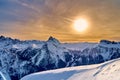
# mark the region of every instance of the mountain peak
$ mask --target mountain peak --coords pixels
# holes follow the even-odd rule
[[[48,40],[56,39],[54,37],[50,36]]]
[[[54,42],[59,44],[60,43],[59,40],[58,40],[55,38],[51,36],[50,36],[47,42]]]
[[[100,43],[103,44],[118,44],[119,42],[112,41],[106,40],[101,40]]]
[[[100,43],[108,44],[112,42],[111,41],[105,40],[101,40]]]
[[[1,35],[0,38],[0,39],[4,39],[5,37]]]

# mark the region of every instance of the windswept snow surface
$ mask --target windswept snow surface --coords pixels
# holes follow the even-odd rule
[[[47,71],[36,73],[31,74],[22,78],[21,80],[120,80],[120,57],[119,59],[115,59],[101,64],[91,65],[85,66],[73,67],[60,69]]]

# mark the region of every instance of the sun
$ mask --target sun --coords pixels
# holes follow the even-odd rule
[[[86,31],[88,27],[88,21],[87,20],[83,18],[78,18],[80,19],[76,19],[73,24],[74,29],[78,32],[82,32],[81,33]]]

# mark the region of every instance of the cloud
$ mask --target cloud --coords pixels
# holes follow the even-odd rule
[[[54,36],[59,38],[63,41],[69,40],[75,41],[77,37],[78,41],[79,40],[82,38],[87,41],[88,39],[85,38],[89,38],[89,40],[96,40],[96,41],[102,38],[108,38],[112,35],[114,38],[114,35],[118,37],[117,33],[118,34],[120,34],[120,27],[119,29],[120,23],[120,18],[119,20],[120,14],[119,8],[120,10],[120,4],[119,6],[120,1],[118,0],[0,0],[0,33],[7,32],[15,35],[20,34],[16,37],[19,38],[21,38],[21,36],[24,36],[24,39],[30,39],[33,37],[36,39],[47,39],[45,38],[51,35],[55,35]],[[90,29],[87,34],[83,35],[83,36],[85,37],[81,37],[82,35],[78,34],[77,34],[72,30],[72,26],[73,20],[77,18],[78,17],[84,17],[86,18],[91,22]],[[71,36],[72,34],[73,38],[71,40]],[[10,34],[5,34],[8,35]],[[117,28],[117,32],[116,30]]]

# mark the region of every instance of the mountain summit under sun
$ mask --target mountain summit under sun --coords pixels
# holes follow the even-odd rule
[[[120,0],[0,0],[0,35],[4,35],[0,37],[0,80],[109,80],[120,80],[120,22]]]

